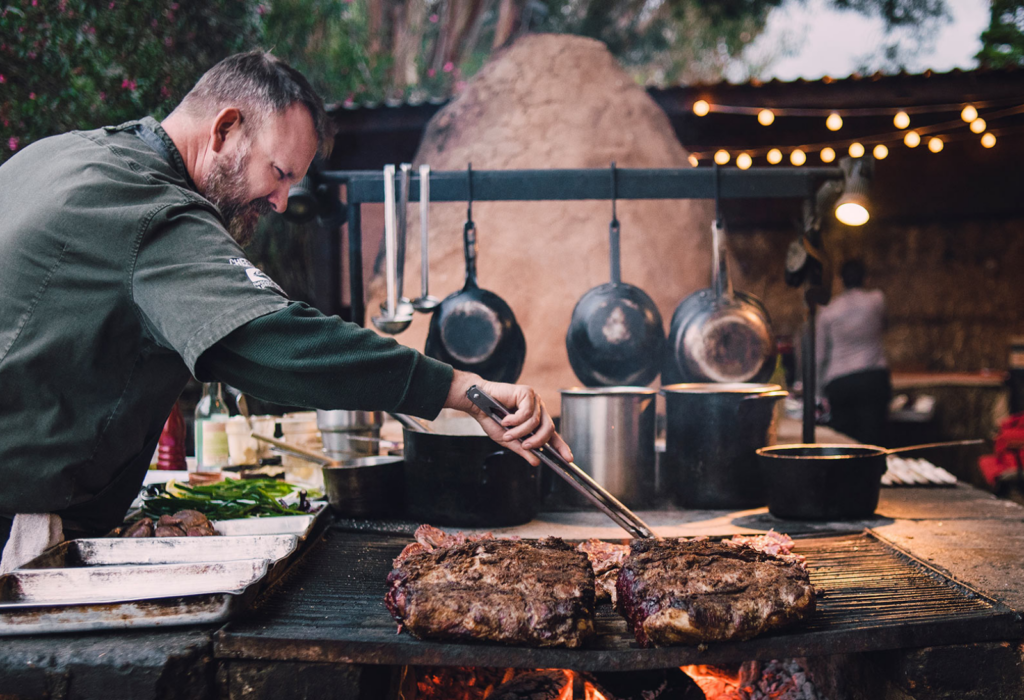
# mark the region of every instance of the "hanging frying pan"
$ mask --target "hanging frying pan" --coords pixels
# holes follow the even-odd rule
[[[766,308],[757,298],[744,292],[734,291],[728,274],[726,237],[719,199],[719,169],[715,165],[716,216],[712,228],[712,287],[693,293],[682,301],[674,312],[669,333],[669,351],[663,372],[663,384],[691,382],[747,382],[762,383],[770,377],[774,369],[776,351],[770,319]]]
[[[469,192],[466,221],[463,232],[466,274],[464,289],[447,296],[433,312],[425,348],[425,355],[452,365],[457,369],[473,372],[488,380],[514,383],[521,374],[526,354],[525,338],[509,305],[494,293],[480,288],[477,281],[476,266],[477,249],[475,224],[472,219],[472,165],[468,169]]]
[[[589,290],[575,305],[566,338],[566,345],[571,366],[578,379],[588,387],[605,386],[645,386],[655,379],[661,370],[665,339],[662,317],[653,300],[640,288],[620,282],[620,226],[616,214],[617,185],[615,164],[611,163],[612,217],[609,228],[611,281]]]

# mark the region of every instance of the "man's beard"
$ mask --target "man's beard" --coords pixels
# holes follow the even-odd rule
[[[244,247],[250,243],[257,227],[260,216],[273,212],[273,207],[266,198],[247,200],[245,173],[249,160],[249,151],[247,143],[241,147],[232,161],[217,160],[201,184],[201,194],[218,207],[226,223],[228,232],[237,243]]]

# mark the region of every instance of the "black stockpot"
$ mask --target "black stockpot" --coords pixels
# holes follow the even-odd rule
[[[407,517],[432,524],[462,527],[501,527],[523,524],[535,518],[540,496],[538,469],[519,456],[485,436],[413,432],[405,429],[404,436],[405,492]]]

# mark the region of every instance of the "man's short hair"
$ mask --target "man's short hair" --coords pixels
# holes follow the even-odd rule
[[[841,275],[844,285],[847,289],[858,288],[863,286],[865,274],[865,266],[863,261],[858,259],[853,259],[845,262],[841,268]]]
[[[317,153],[327,158],[333,144],[333,136],[322,100],[302,74],[269,52],[256,50],[227,57],[208,70],[176,108],[196,116],[212,116],[224,108],[234,106],[240,109],[243,119],[248,119],[257,130],[269,114],[283,112],[294,104],[300,104],[307,109],[312,119],[317,139]]]

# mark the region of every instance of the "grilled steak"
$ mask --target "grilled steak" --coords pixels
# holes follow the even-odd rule
[[[417,638],[461,641],[480,640],[539,647],[559,646],[578,647],[593,634],[594,574],[586,555],[558,539],[548,538],[535,543],[513,540],[483,539],[430,550],[421,545],[401,554],[387,580],[389,589],[385,597],[386,606],[400,626]]]
[[[637,641],[642,647],[744,640],[773,629],[779,629],[809,616],[815,608],[814,590],[806,573],[799,564],[785,561],[747,547],[715,542],[665,539],[661,540],[633,540],[631,552],[617,580],[617,608],[626,619]]]

